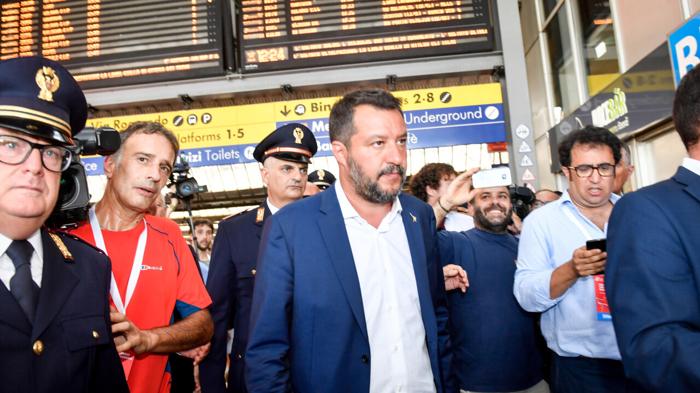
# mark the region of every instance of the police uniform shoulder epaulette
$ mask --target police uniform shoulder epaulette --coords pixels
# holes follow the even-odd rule
[[[63,250],[59,244],[59,241],[70,255],[70,252],[62,241],[61,237],[65,237],[78,242],[92,249],[101,254],[107,256],[102,250],[79,237],[73,234],[63,231],[50,229],[48,231],[50,236],[61,252],[66,258],[66,255]]]
[[[259,208],[252,208],[250,209],[244,210],[239,212],[225,217],[220,220],[222,221],[232,219],[245,214]]]

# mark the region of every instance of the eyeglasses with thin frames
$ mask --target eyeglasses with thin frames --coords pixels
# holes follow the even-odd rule
[[[39,150],[43,166],[49,171],[59,173],[67,169],[71,163],[72,153],[68,148],[60,146],[34,143],[19,137],[7,135],[0,135],[0,162],[10,165],[19,165],[25,162],[35,148]]]
[[[572,168],[578,177],[591,177],[595,169],[601,177],[610,177],[615,175],[615,165],[607,163],[603,163],[596,166],[592,165],[585,164],[574,167],[568,166],[571,171]]]

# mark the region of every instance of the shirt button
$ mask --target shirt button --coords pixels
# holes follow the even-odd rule
[[[399,347],[397,344],[395,347],[394,345],[393,351],[396,352],[398,351]]]

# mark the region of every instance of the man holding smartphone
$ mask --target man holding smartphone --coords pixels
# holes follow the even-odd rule
[[[633,390],[625,377],[610,316],[602,308],[599,300],[604,292],[601,277],[593,277],[605,271],[607,253],[599,249],[586,249],[587,241],[606,237],[607,221],[619,196],[612,193],[615,176],[615,167],[620,159],[621,141],[607,129],[590,126],[571,133],[558,147],[562,170],[569,182],[569,187],[559,200],[550,203],[532,212],[525,220],[520,239],[514,285],[514,294],[521,306],[529,312],[542,312],[541,329],[549,348],[553,351],[551,389],[560,393],[589,391],[602,392],[629,392]]]

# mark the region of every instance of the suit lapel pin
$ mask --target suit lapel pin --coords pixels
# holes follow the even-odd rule
[[[417,218],[411,213],[409,211],[409,214],[412,219],[412,220],[414,223],[417,222]]]

